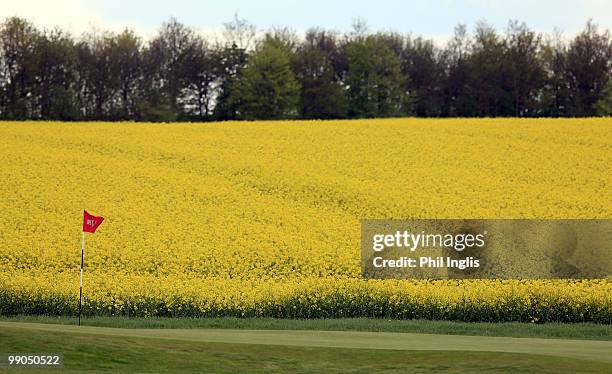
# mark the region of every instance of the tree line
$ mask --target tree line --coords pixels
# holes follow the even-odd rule
[[[213,41],[174,19],[163,24],[153,38],[146,41],[128,28],[121,33],[89,32],[78,38],[59,28],[41,30],[26,19],[11,17],[0,24],[0,120],[74,120],[197,121],[247,119],[318,119],[404,116],[435,117],[515,116],[519,117],[612,115],[612,41],[608,30],[601,31],[590,20],[580,33],[566,41],[558,35],[545,36],[530,29],[524,24],[512,20],[502,34],[485,22],[479,22],[471,33],[462,25],[457,26],[451,39],[442,48],[424,37],[388,32],[369,33],[363,22],[356,22],[351,32],[343,33],[313,28],[301,38],[287,28],[276,28],[261,34],[249,23],[236,17],[225,25],[223,39]]]

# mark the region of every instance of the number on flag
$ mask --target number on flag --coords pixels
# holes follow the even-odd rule
[[[103,222],[104,218],[100,216],[94,216],[90,214],[85,210],[84,211],[83,228],[83,232],[86,232],[95,233],[95,232],[99,225]]]

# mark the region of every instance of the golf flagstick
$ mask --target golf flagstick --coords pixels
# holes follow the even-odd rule
[[[82,251],[81,256],[80,279],[79,301],[78,316],[78,324],[80,327],[81,321],[82,302],[83,294],[83,278],[84,258],[84,254],[85,232],[89,232],[93,234],[102,222],[104,218],[100,216],[94,216],[90,214],[84,209],[83,227],[82,236]]]
[[[81,315],[82,296],[83,280],[83,274],[84,254],[84,243],[85,233],[83,230],[82,235],[82,250],[81,257],[80,278],[80,286],[79,299],[78,320],[78,324],[80,327]]]

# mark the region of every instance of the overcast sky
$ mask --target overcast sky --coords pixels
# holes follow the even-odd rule
[[[603,28],[611,29],[612,25],[612,0],[424,0],[420,1],[384,0],[369,1],[347,0],[270,0],[266,1],[242,0],[235,1],[155,0],[142,1],[131,0],[1,0],[0,18],[16,15],[27,18],[39,26],[47,27],[60,26],[78,35],[93,26],[101,29],[120,30],[128,26],[145,37],[151,37],[159,25],[171,16],[188,25],[210,33],[216,32],[237,13],[243,18],[263,29],[273,26],[287,26],[300,33],[313,26],[344,31],[350,30],[352,21],[357,18],[365,20],[371,30],[392,30],[426,36],[442,42],[453,33],[453,28],[459,23],[466,24],[470,30],[478,20],[485,19],[501,31],[505,30],[509,18],[524,21],[533,29],[543,32],[551,32],[557,27],[566,37],[574,35],[591,18]]]

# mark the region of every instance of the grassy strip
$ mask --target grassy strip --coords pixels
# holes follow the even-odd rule
[[[609,369],[609,363],[554,356],[498,352],[458,351],[412,351],[339,348],[227,343],[147,338],[136,336],[117,336],[80,332],[50,331],[8,327],[4,324],[0,329],[0,352],[63,352],[66,372],[94,371],[99,372],[200,372],[223,373],[245,372],[258,373],[290,373],[335,372],[366,373],[376,372],[387,373],[409,372],[466,373],[495,372],[588,373],[602,373]],[[23,372],[37,372],[32,369],[24,369]],[[120,330],[128,333],[132,330]]]
[[[473,323],[442,321],[418,320],[390,320],[361,318],[345,319],[322,319],[300,320],[264,318],[248,318],[242,319],[229,317],[217,318],[161,318],[90,317],[82,319],[82,324],[88,326],[127,328],[162,328],[166,329],[207,328],[285,330],[355,331],[422,333],[435,334],[516,337],[529,337],[598,340],[612,341],[612,325],[589,324],[587,323],[571,324],[550,323],[546,324],[508,323]],[[0,317],[0,321],[6,321],[63,324],[76,324],[78,320],[74,317],[17,316],[13,317]]]

